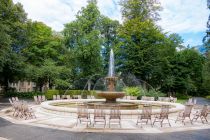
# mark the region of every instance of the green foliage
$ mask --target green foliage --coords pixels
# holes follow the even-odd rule
[[[102,71],[102,59],[100,54],[101,48],[101,43],[102,41],[100,37],[99,23],[100,13],[96,4],[96,1],[88,1],[88,5],[87,6],[82,8],[78,13],[76,16],[76,20],[72,22],[65,25],[64,34],[65,45],[69,48],[71,52],[73,57],[72,62],[73,60],[73,69],[76,74],[75,76],[78,75],[78,79],[82,77],[83,78],[87,78],[94,74],[98,73],[99,75]]]
[[[26,99],[33,99],[33,97],[39,95],[43,95],[43,93],[39,92],[8,92],[3,95],[6,97],[16,97]]]
[[[209,95],[205,97],[208,99],[210,99],[210,95]]]
[[[83,97],[81,98],[86,98],[88,94],[89,95],[95,95],[96,94],[95,91],[81,90],[66,90],[68,91],[64,90],[47,90],[47,93],[46,91],[45,95],[47,99],[52,99],[53,97],[53,95],[71,95],[69,96],[73,97],[73,95],[80,95]]]
[[[120,5],[122,6],[121,10],[122,12],[122,16],[127,20],[138,18],[141,21],[145,21],[149,19],[155,21],[160,19],[159,17],[158,10],[159,12],[162,8],[160,7],[160,3],[159,3],[155,0],[121,0]]]
[[[185,99],[185,100],[190,98],[190,96],[186,94],[180,93],[176,93],[176,97],[179,99]]]
[[[141,87],[127,87],[123,90],[126,92],[126,95],[135,96],[139,97],[143,96],[156,97],[154,98],[161,97],[167,96],[165,94],[159,91],[153,90],[155,89],[148,90],[144,89]]]
[[[45,95],[47,99],[53,99],[53,95],[58,95],[59,94],[59,90],[47,90],[47,92],[45,92]]]
[[[141,89],[143,88],[137,87],[127,87],[122,91],[126,92],[126,95],[131,96],[138,96],[142,95],[142,92],[145,92]]]
[[[158,97],[163,97],[167,95],[159,91],[157,91],[153,89],[145,92],[145,96],[153,97],[157,98]]]
[[[0,83],[4,88],[5,93],[8,89],[8,81],[14,81],[18,79],[22,79],[23,78],[23,74],[22,67],[24,67],[23,58],[20,53],[20,50],[26,46],[26,41],[27,37],[25,33],[26,33],[26,14],[21,4],[20,3],[14,4],[12,0],[2,0],[4,1],[0,1],[0,49]]]

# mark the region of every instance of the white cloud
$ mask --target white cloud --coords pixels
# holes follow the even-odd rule
[[[207,10],[206,0],[159,0],[161,3],[164,10],[160,14],[162,19],[158,23],[165,31],[173,33],[179,33],[181,34],[186,33],[190,33],[205,32],[206,28],[206,22],[208,18],[209,14],[209,10]],[[75,16],[78,11],[87,4],[87,0],[14,0],[15,3],[18,2],[22,3],[26,12],[28,13],[28,17],[34,20],[42,21],[43,22],[57,31],[61,31],[64,27],[63,25],[75,19]],[[98,6],[101,13],[113,19],[117,20],[122,21],[120,10],[120,6],[118,4],[120,0],[98,0]],[[187,38],[185,42],[189,42],[191,44],[198,44],[198,42],[194,42],[190,36],[188,40]],[[200,41],[199,45],[202,42]]]
[[[179,33],[199,32],[203,31],[203,33],[206,29],[206,22],[208,18],[209,12],[209,10],[207,10],[206,0],[160,0],[161,4],[164,9],[160,14],[162,19],[163,20],[159,21],[159,25],[166,31],[169,31]]]

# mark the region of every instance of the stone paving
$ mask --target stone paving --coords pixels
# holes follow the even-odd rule
[[[10,108],[4,108],[0,113],[0,117],[5,118],[0,120],[0,140],[1,137],[9,139],[33,139],[76,139],[96,139],[94,140],[103,139],[113,139],[117,140],[126,139],[189,139],[210,140],[210,123],[202,124],[201,121],[195,122],[192,126],[188,120],[185,126],[181,122],[175,123],[174,120],[176,119],[177,113],[169,115],[172,127],[170,127],[166,124],[161,128],[158,122],[153,128],[149,125],[137,126],[136,125],[136,116],[123,116],[122,121],[122,125],[121,129],[118,125],[111,125],[111,129],[107,125],[104,129],[102,124],[98,124],[93,127],[92,125],[87,128],[85,124],[80,124],[76,127],[76,114],[54,114],[51,112],[46,112],[41,109],[39,105],[32,105],[34,110],[36,110],[37,119],[26,120],[18,118],[16,118],[11,115]],[[201,98],[196,101],[205,101],[204,105],[209,102]],[[210,120],[210,114],[207,119]]]

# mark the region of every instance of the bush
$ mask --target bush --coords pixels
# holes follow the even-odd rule
[[[3,95],[6,97],[10,97],[8,98],[13,97],[15,97],[27,99],[33,99],[33,96],[42,95],[44,94],[40,92],[8,92]]]
[[[166,94],[159,91],[157,91],[153,89],[145,92],[145,96],[154,97],[157,99],[158,97],[162,97],[166,96]]]
[[[189,99],[190,97],[190,96],[186,94],[176,93],[176,97],[179,99]]]
[[[210,95],[209,95],[205,97],[208,99],[210,99]]]
[[[128,96],[141,96],[139,95],[143,92],[140,92],[143,90],[139,87],[127,87],[122,90],[127,93],[125,94]]]
[[[68,91],[64,90],[48,90],[45,94],[47,99],[52,99],[53,97],[53,95],[59,95],[57,94],[61,95],[65,95],[63,94],[72,96],[75,95],[81,95],[83,99],[84,98],[87,98],[87,95],[95,95],[96,94],[95,91],[81,90],[66,90]]]
[[[59,90],[47,90],[47,93],[46,91],[45,95],[47,99],[52,99],[53,97],[53,95],[58,95],[59,94]]]

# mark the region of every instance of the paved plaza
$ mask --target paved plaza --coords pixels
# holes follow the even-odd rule
[[[54,112],[49,112],[43,111],[40,105],[34,105],[33,102],[29,102],[35,111],[37,118],[35,119],[26,120],[18,118],[12,116],[11,107],[5,102],[1,109],[0,114],[1,117],[0,122],[0,139],[3,138],[15,140],[27,140],[50,139],[55,140],[57,139],[62,140],[67,139],[78,140],[82,139],[101,140],[107,140],[111,139],[118,140],[136,140],[154,140],[165,140],[163,139],[171,140],[180,139],[187,140],[187,139],[191,140],[195,139],[204,140],[210,140],[210,123],[202,124],[200,120],[192,124],[187,120],[185,125],[179,122],[175,123],[177,113],[170,114],[169,118],[170,118],[171,127],[166,124],[161,128],[159,123],[157,123],[152,127],[148,124],[143,124],[142,127],[139,124],[137,127],[136,122],[137,116],[127,115],[122,117],[122,124],[121,128],[116,124],[112,124],[110,128],[108,124],[104,129],[103,124],[91,125],[87,128],[85,123],[76,125],[76,114],[74,113],[71,114],[65,113],[54,114]],[[197,98],[199,105],[195,106],[194,112],[203,104],[209,103],[209,101],[202,98]],[[210,114],[207,119],[210,120]],[[93,115],[91,118],[93,119]]]

